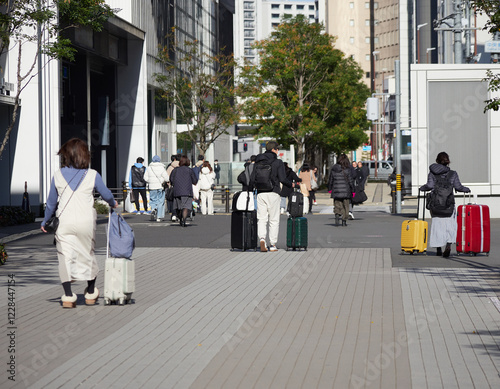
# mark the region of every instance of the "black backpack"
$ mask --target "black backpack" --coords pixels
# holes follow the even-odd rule
[[[272,177],[272,168],[270,164],[266,161],[262,161],[260,162],[256,162],[252,173],[253,179],[253,183],[255,188],[260,191],[272,191],[274,187],[271,177]]]
[[[432,217],[450,217],[454,213],[455,203],[452,184],[449,178],[452,171],[450,171],[444,175],[435,175],[435,185],[433,190],[427,194],[427,201],[426,208],[430,210]]]

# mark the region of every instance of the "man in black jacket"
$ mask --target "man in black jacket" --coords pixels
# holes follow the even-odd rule
[[[269,223],[269,251],[273,252],[278,251],[276,246],[278,238],[280,217],[280,183],[291,188],[292,182],[286,178],[286,175],[283,161],[277,158],[278,152],[281,146],[275,141],[269,141],[266,145],[266,151],[256,157],[255,165],[253,171],[253,182],[257,192],[257,233],[260,240],[260,248],[261,252],[267,252],[268,250],[266,243],[267,229]]]

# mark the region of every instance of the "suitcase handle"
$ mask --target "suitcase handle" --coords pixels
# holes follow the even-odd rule
[[[417,220],[419,219],[419,215],[420,211],[419,210],[420,206],[420,202],[421,192],[425,192],[420,190],[418,190],[417,203]],[[426,197],[424,193],[423,200],[423,207],[422,220],[425,220],[425,212],[426,206],[425,201],[426,203]]]
[[[471,201],[471,191],[469,191],[468,194],[468,204],[472,204]],[[463,192],[463,205],[467,204],[466,203],[465,199],[466,197],[466,192]]]

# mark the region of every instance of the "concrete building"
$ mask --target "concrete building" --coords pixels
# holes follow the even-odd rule
[[[246,59],[254,63],[258,62],[257,51],[251,48],[254,42],[267,38],[282,19],[284,17],[303,15],[312,22],[319,22],[324,23],[324,0],[242,0],[235,3],[236,6],[234,24],[234,50],[235,58],[242,59]]]
[[[129,168],[140,155],[149,163],[151,156],[158,153],[165,162],[176,150],[176,121],[166,121],[168,107],[155,98],[157,86],[154,75],[164,71],[157,63],[158,47],[166,44],[165,37],[175,25],[178,39],[199,39],[204,50],[215,53],[222,47],[232,51],[232,16],[234,12],[234,0],[173,1],[107,0],[108,4],[118,11],[115,17],[109,19],[100,33],[81,28],[73,30],[69,36],[77,50],[75,62],[42,60],[41,72],[26,86],[21,95],[22,103],[17,123],[0,162],[0,170],[3,184],[0,188],[0,205],[20,206],[24,190],[24,181],[28,182],[31,204],[35,212],[47,197],[53,173],[59,168],[59,159],[56,154],[62,144],[72,137],[80,137],[88,142],[92,155],[92,167],[100,172],[109,187],[118,188],[127,180]],[[3,65],[5,82],[12,83],[16,78],[17,51],[9,51],[0,60]],[[10,118],[12,99],[3,95],[0,99],[0,118],[2,138]],[[25,52],[33,57],[36,48],[27,44]],[[23,61],[23,66],[28,66],[28,61]]]

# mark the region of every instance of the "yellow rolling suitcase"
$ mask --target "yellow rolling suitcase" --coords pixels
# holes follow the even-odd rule
[[[428,224],[425,220],[425,196],[423,196],[424,200],[422,220],[418,219],[419,215],[420,197],[420,190],[419,192],[417,202],[417,219],[413,220],[406,220],[402,222],[401,237],[401,247],[402,251],[412,254],[416,252],[421,253],[426,252],[428,239]]]

